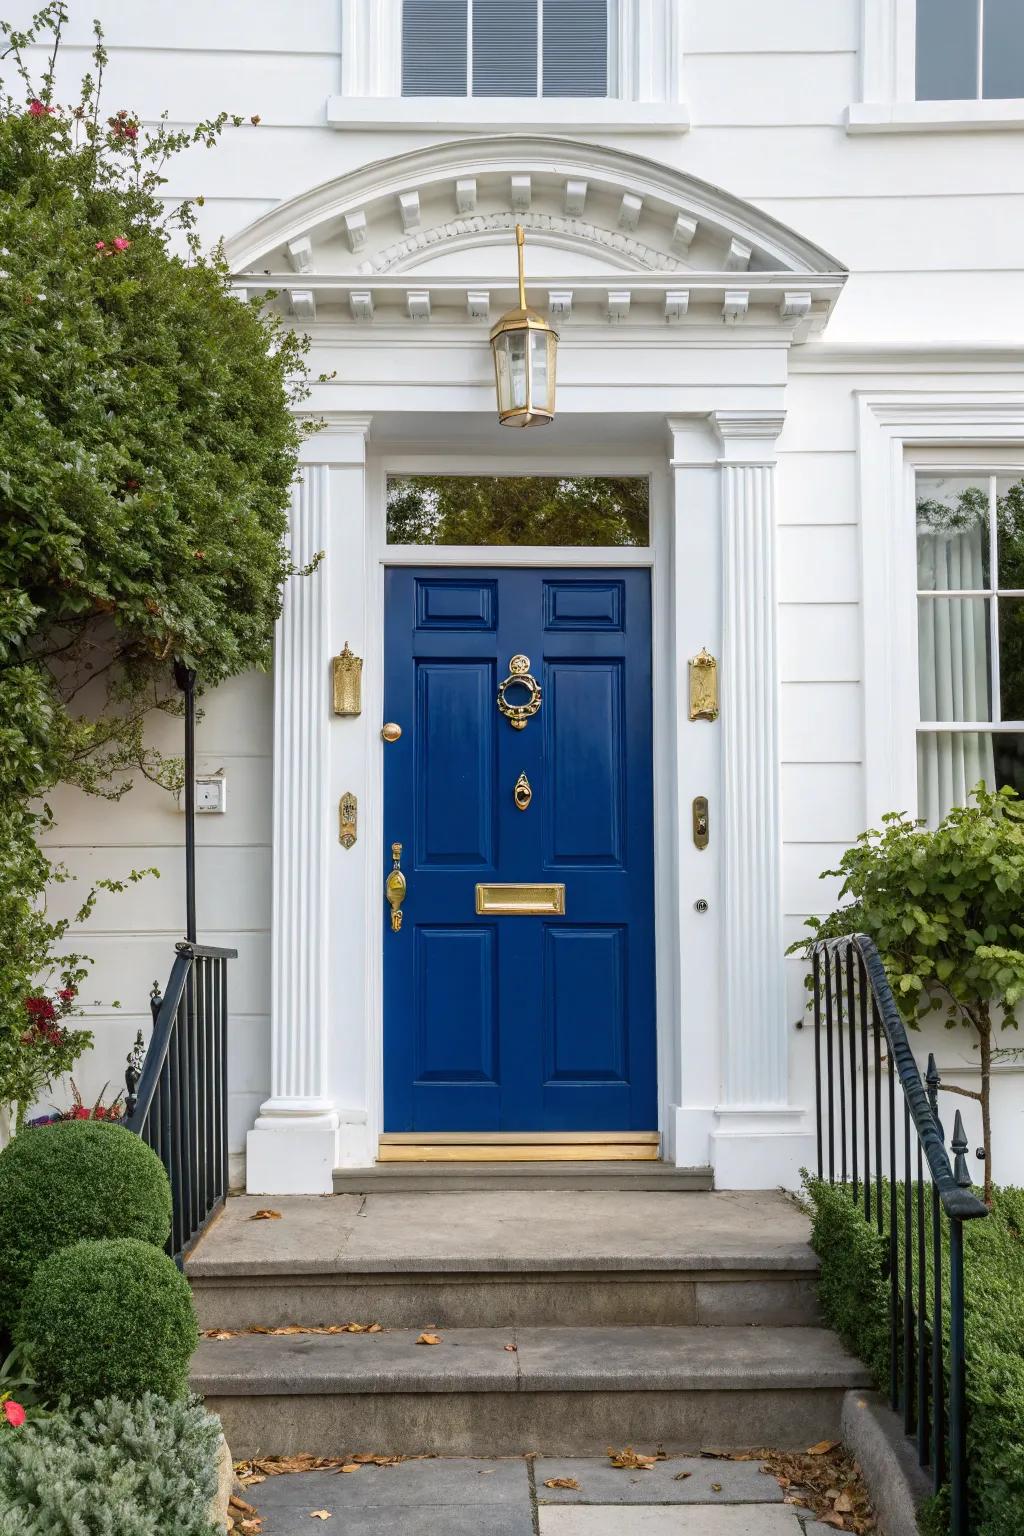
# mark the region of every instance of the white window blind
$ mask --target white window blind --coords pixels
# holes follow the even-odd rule
[[[404,0],[402,50],[403,96],[539,97],[605,97],[608,93],[608,54],[609,0]]]

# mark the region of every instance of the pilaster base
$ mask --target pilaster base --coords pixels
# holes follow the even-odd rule
[[[317,1115],[283,1114],[261,1115],[247,1137],[246,1170],[246,1187],[249,1194],[273,1195],[294,1194],[328,1195],[333,1192],[332,1178],[338,1155],[338,1117],[335,1111]]]
[[[710,1136],[711,1158],[716,1189],[799,1189],[801,1168],[810,1166],[815,1156],[815,1135],[806,1129],[806,1113],[801,1108],[773,1107],[767,1108],[720,1108],[715,1111],[715,1125]]]

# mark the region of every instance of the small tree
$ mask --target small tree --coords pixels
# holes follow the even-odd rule
[[[163,196],[167,159],[192,144],[214,145],[225,124],[256,128],[226,115],[188,130],[145,129],[124,106],[108,117],[99,100],[106,55],[100,35],[77,101],[62,105],[55,96],[56,63],[67,6],[51,0],[22,32],[0,21],[3,55],[18,94],[0,97],[0,1109],[41,1083],[24,1054],[31,1050],[42,1082],[69,1063],[55,1042],[28,1038],[25,1000],[38,996],[41,979],[63,972],[56,998],[82,981],[85,961],[60,955],[67,924],[46,919],[45,892],[56,872],[36,843],[50,816],[44,797],[58,782],[117,798],[138,770],[172,787],[181,770],[147,748],[143,725],[151,709],[179,710],[170,664],[180,657],[208,688],[248,668],[268,666],[282,584],[293,570],[284,537],[302,430],[292,408],[306,391],[305,340],[259,305],[238,302],[219,252],[204,258],[196,236],[194,201],[171,205]],[[48,61],[37,81],[28,64],[42,44]]]
[[[827,875],[842,878],[841,906],[825,919],[809,919],[813,940],[863,932],[876,941],[901,1013],[912,1028],[931,1013],[944,1013],[947,1029],[963,1024],[975,1034],[980,1064],[980,1090],[946,1085],[946,1090],[978,1101],[981,1110],[985,1161],[984,1188],[986,1201],[992,1193],[991,1078],[996,1027],[1018,1027],[1015,1011],[1024,996],[1024,803],[1009,786],[993,792],[980,783],[972,792],[970,805],[953,808],[933,831],[897,812],[883,817],[883,829],[864,832]]]

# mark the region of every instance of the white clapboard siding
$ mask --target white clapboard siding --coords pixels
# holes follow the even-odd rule
[[[786,842],[852,842],[864,827],[862,775],[859,763],[785,763],[780,771],[783,837]]]
[[[853,51],[858,47],[861,0],[791,0],[767,6],[763,0],[729,0],[725,3],[707,3],[703,0],[685,6],[685,40],[687,55],[704,53],[749,54]]]
[[[862,692],[859,683],[782,683],[780,687],[780,746],[782,762],[861,762],[863,749]]]
[[[861,677],[861,619],[859,603],[824,603],[780,603],[778,611],[778,654],[780,679],[784,682],[859,682]]]

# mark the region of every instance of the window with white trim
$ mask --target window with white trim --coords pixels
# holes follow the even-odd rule
[[[610,93],[610,30],[615,0],[402,0],[402,95],[406,97],[607,97]]]
[[[991,788],[1008,784],[1024,794],[1024,476],[1002,472],[962,475],[931,470],[916,473],[919,718],[917,738],[918,814],[932,826],[955,804],[964,804],[973,786],[983,779]]]
[[[1024,3],[1020,0],[916,0],[916,99],[920,101],[1008,99],[1024,98]]]

